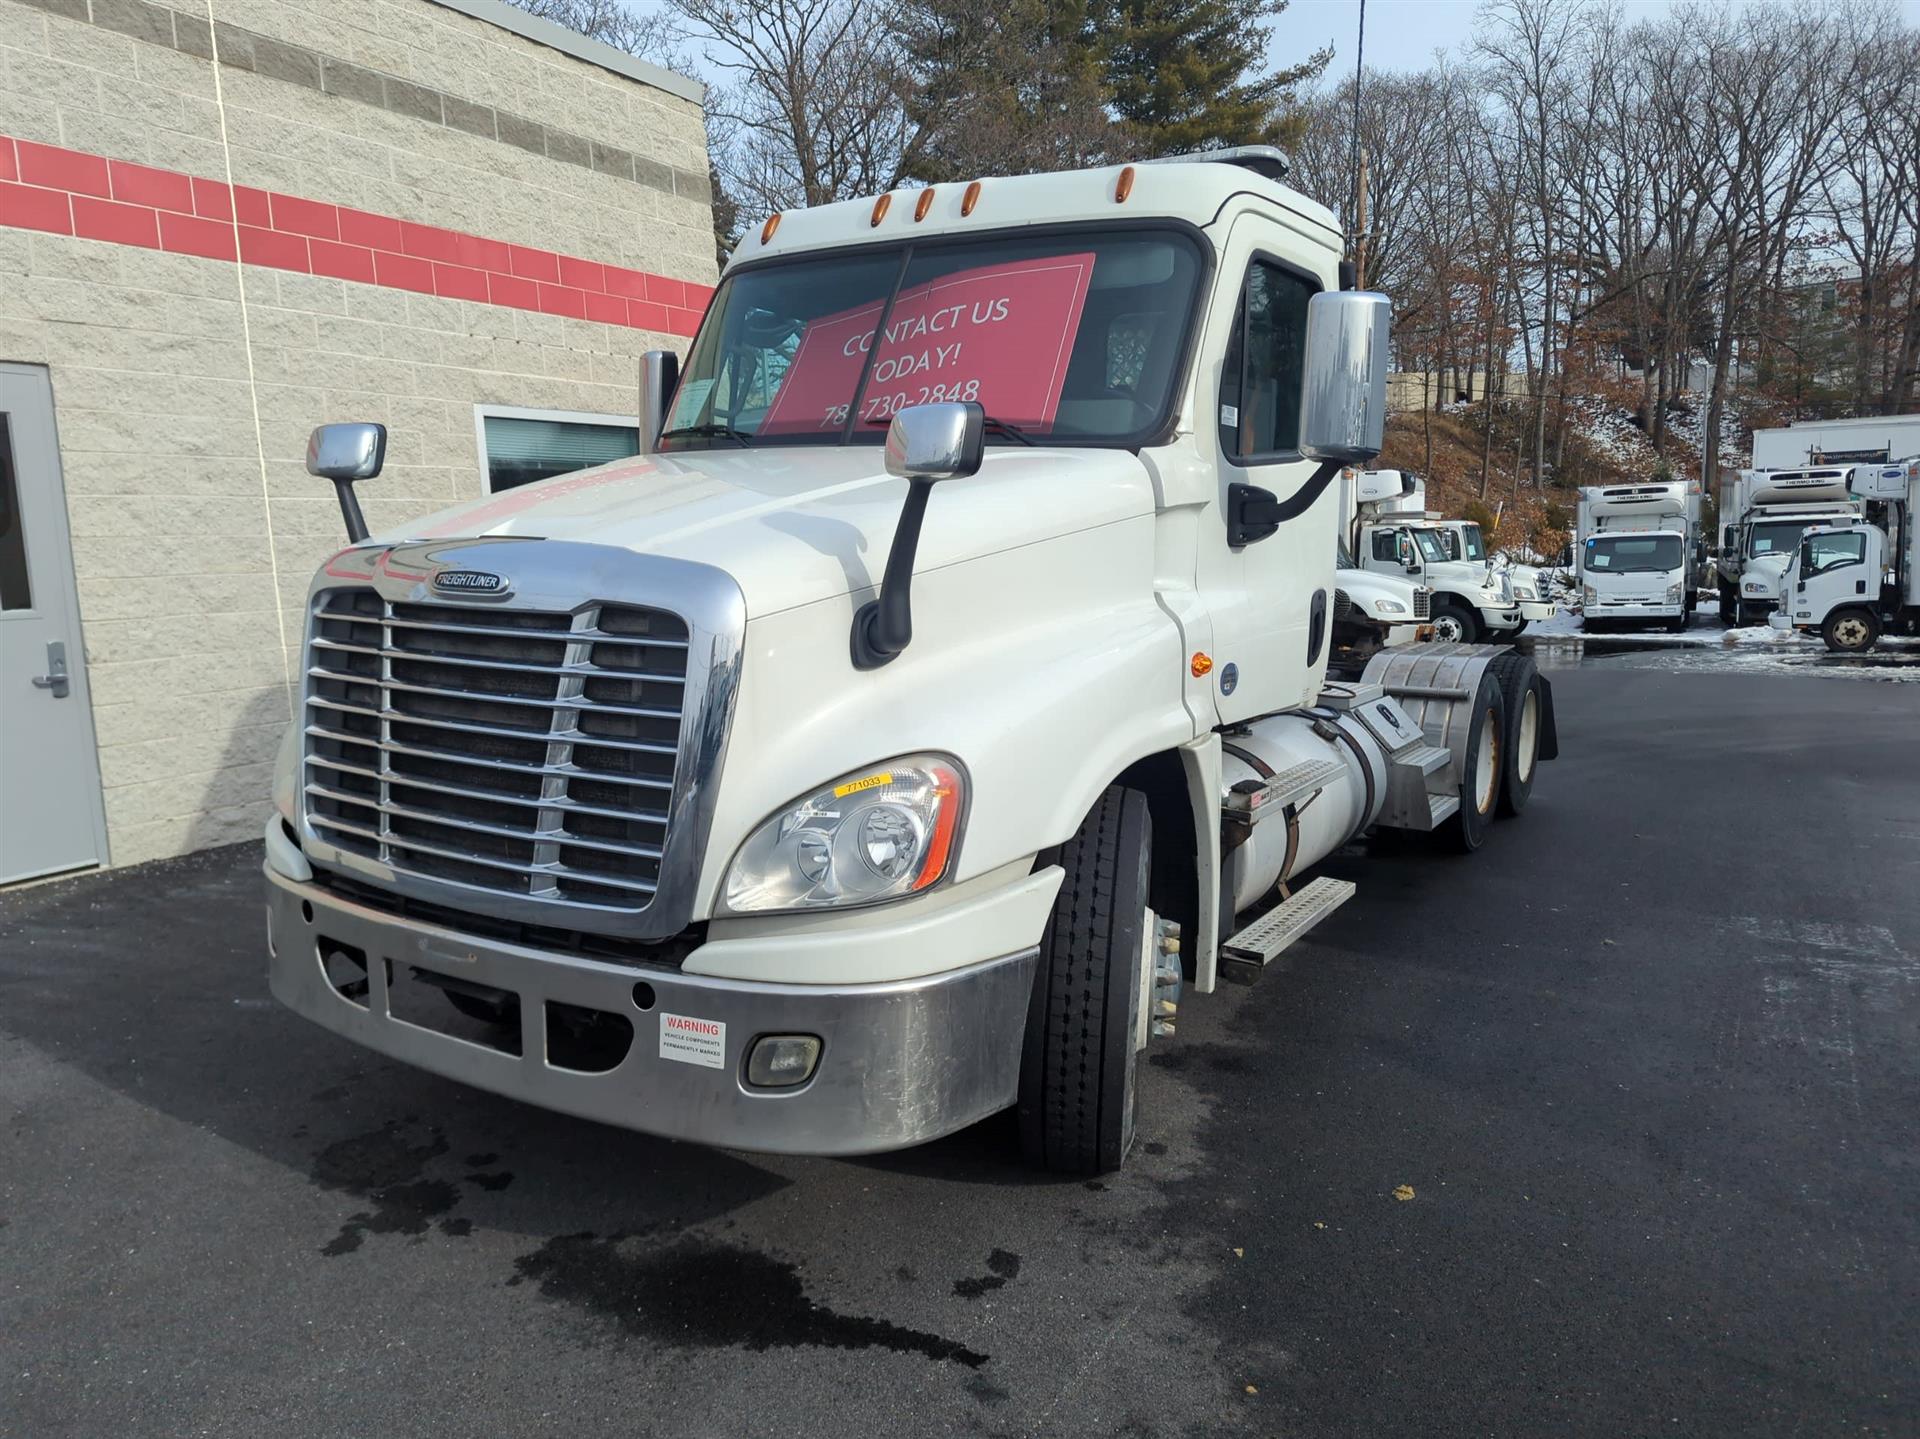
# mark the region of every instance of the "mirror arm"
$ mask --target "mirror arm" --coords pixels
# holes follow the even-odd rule
[[[353,487],[353,480],[336,477],[333,481],[348,538],[351,543],[359,543],[369,538],[369,530]]]
[[[1280,525],[1305,513],[1318,500],[1347,462],[1330,460],[1322,462],[1311,477],[1288,500],[1280,501],[1269,491],[1243,483],[1231,483],[1228,488],[1228,545],[1237,549],[1271,536]]]
[[[856,669],[869,670],[883,666],[907,648],[912,638],[911,583],[925,511],[934,482],[926,479],[911,480],[886,563],[880,595],[861,606],[855,613],[850,636],[852,663]]]

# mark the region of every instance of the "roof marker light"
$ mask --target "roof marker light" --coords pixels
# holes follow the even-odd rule
[[[1135,171],[1133,166],[1129,165],[1122,169],[1117,184],[1114,198],[1116,203],[1125,203],[1131,194],[1135,177]]]
[[[982,186],[980,181],[976,180],[969,183],[964,193],[961,209],[962,217],[970,216],[977,204],[982,192]]]
[[[892,196],[890,191],[878,197],[875,202],[870,219],[870,225],[876,227],[881,223],[888,211]]]
[[[769,243],[774,235],[780,223],[782,216],[780,212],[775,212],[768,217],[763,226],[761,234],[761,242],[763,246]]]
[[[914,217],[916,223],[923,221],[931,208],[935,192],[932,187],[923,189],[916,203]]]

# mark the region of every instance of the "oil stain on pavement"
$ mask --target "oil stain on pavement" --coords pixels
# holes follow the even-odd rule
[[[629,1235],[613,1234],[600,1238],[590,1232],[556,1237],[515,1261],[516,1277],[509,1284],[532,1280],[544,1297],[574,1306],[617,1328],[623,1335],[681,1348],[738,1348],[756,1352],[777,1348],[885,1349],[978,1369],[990,1358],[955,1341],[874,1318],[841,1314],[807,1298],[795,1266],[758,1252],[690,1239],[646,1254],[630,1254],[623,1246]]]

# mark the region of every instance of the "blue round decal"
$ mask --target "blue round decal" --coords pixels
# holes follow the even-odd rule
[[[1219,678],[1220,688],[1223,695],[1231,695],[1237,687],[1238,677],[1237,664],[1228,663],[1221,669]]]

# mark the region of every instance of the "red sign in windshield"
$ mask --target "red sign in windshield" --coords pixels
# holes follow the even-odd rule
[[[946,401],[978,401],[992,416],[1027,429],[1048,429],[1056,414],[1095,259],[1089,251],[961,271],[899,292],[877,350],[858,416],[861,424],[883,423],[908,405]],[[844,426],[883,304],[875,303],[810,322],[758,434],[815,433]]]

